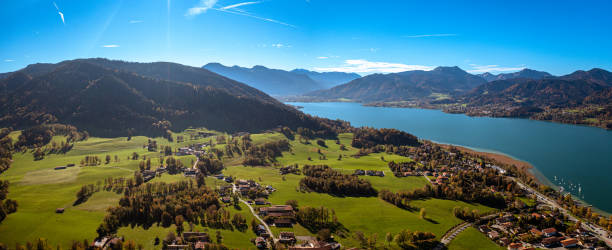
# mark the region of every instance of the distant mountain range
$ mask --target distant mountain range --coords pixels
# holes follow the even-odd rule
[[[612,87],[612,78],[611,73],[602,69],[594,69],[587,71],[577,71],[568,75],[557,77],[545,72],[526,69],[512,73],[494,75],[488,73],[477,75],[470,74],[457,67],[438,67],[430,71],[422,71],[418,70],[387,74],[377,74],[369,75],[329,89],[310,92],[304,95],[315,100],[350,100],[362,102],[386,102],[417,101],[421,103],[437,103],[444,99],[444,103],[463,102],[472,105],[510,104],[517,105],[534,105],[540,107],[566,105],[579,105],[587,96],[594,95],[590,100],[601,100],[603,96],[596,93]]]
[[[135,63],[102,59],[80,59],[53,64],[33,64],[23,69],[9,74],[0,80],[0,126],[18,129],[44,123],[61,123],[74,125],[96,136],[126,136],[130,130],[135,134],[159,134],[169,128],[179,130],[192,126],[200,126],[228,132],[243,131],[257,131],[274,128],[278,126],[305,127],[315,130],[335,127],[337,122],[312,117],[282,103],[262,92],[245,84],[224,77],[204,69],[164,62],[150,63]]]
[[[425,98],[439,98],[440,96],[457,95],[464,93],[487,82],[481,77],[470,74],[457,67],[438,67],[430,71],[424,71],[418,70],[387,74],[374,74],[359,78],[347,83],[326,90],[314,91],[304,95],[317,98],[334,99],[348,99],[356,101],[368,102],[377,101],[398,101]]]
[[[588,71],[577,71],[571,74],[559,77],[548,77],[536,79],[517,78],[513,79],[493,81],[478,87],[465,96],[468,104],[473,105],[502,104],[544,107],[562,107],[579,105],[583,103],[585,98],[589,97],[592,104],[596,99],[600,104],[611,103],[611,99],[606,100],[601,98],[604,91],[608,91],[612,84],[612,73],[604,70],[596,68]]]
[[[480,76],[489,82],[499,80],[506,80],[519,78],[530,79],[538,79],[554,77],[554,76],[546,72],[533,70],[531,69],[524,69],[522,70],[517,72],[509,73],[501,73],[497,75],[492,74],[488,72],[478,75]]]
[[[236,66],[229,67],[218,63],[210,63],[202,67],[208,70],[240,82],[245,83],[266,93],[275,96],[297,95],[316,90],[332,87],[360,77],[359,75],[353,73],[331,72],[322,73],[299,69],[288,71],[276,69],[272,69],[262,66],[255,66],[251,68],[247,68]]]

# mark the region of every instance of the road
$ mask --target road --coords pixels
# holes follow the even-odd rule
[[[444,249],[444,246],[450,243],[457,235],[463,231],[472,224],[468,222],[464,222],[452,228],[441,238],[440,243],[433,249],[435,250],[439,250]]]
[[[266,230],[270,236],[273,240],[273,242],[277,242],[277,240],[266,222],[262,219],[260,218],[251,205],[239,197],[239,201],[243,203],[248,207],[255,218],[261,222],[264,226]],[[236,186],[233,182],[232,184],[232,192],[235,194],[237,190]]]
[[[527,191],[527,192],[536,196],[537,200],[549,205],[553,208],[557,208],[572,221],[575,222],[579,220],[575,217],[568,211],[561,206],[555,201],[540,193],[529,186],[524,184],[513,177],[511,177],[521,188]],[[608,247],[612,248],[612,239],[608,238],[608,232],[602,228],[596,225],[589,223],[581,223],[581,227],[586,230],[593,232],[596,237],[605,242]]]

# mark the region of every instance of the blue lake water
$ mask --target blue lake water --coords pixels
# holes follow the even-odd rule
[[[499,152],[530,163],[536,168],[536,175],[561,187],[597,208],[612,213],[612,131],[596,128],[522,119],[502,118],[472,117],[460,114],[449,114],[436,110],[400,108],[365,107],[357,103],[299,103],[293,102],[289,104],[303,107],[302,112],[331,119],[340,119],[348,121],[354,126],[368,126],[378,128],[396,128],[413,134],[421,138],[438,142],[466,146],[484,151]]]

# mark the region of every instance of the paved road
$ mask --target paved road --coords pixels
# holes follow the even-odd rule
[[[444,249],[444,246],[449,244],[457,235],[463,231],[472,224],[468,222],[464,222],[452,228],[441,238],[440,243],[433,249],[435,250],[439,250]]]
[[[262,219],[260,218],[251,205],[239,197],[239,201],[245,204],[250,210],[254,217],[262,223],[270,236],[273,240],[275,243],[277,240],[266,222]],[[232,189],[234,194],[236,193],[237,189],[235,184],[233,182],[232,185]]]
[[[540,193],[529,186],[524,184],[513,177],[511,177],[521,188],[525,190],[529,193],[534,194],[538,200],[549,205],[554,208],[557,208],[564,214],[572,221],[575,222],[579,220],[572,215],[572,214],[561,206],[555,201]],[[608,232],[602,228],[596,225],[589,223],[585,223],[581,223],[582,228],[583,228],[594,233],[596,237],[605,242],[607,246],[612,248],[612,239],[608,238]]]

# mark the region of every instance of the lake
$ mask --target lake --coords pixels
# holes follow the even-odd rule
[[[368,126],[378,128],[396,128],[413,134],[421,138],[438,142],[466,146],[477,150],[502,153],[530,163],[535,167],[534,174],[544,182],[551,182],[601,210],[612,212],[612,188],[612,131],[591,127],[571,125],[525,119],[503,118],[471,117],[460,114],[449,114],[436,110],[401,108],[367,107],[357,103],[302,103],[292,102],[287,104],[302,106],[302,112],[331,119],[340,119],[348,121],[354,126]]]

